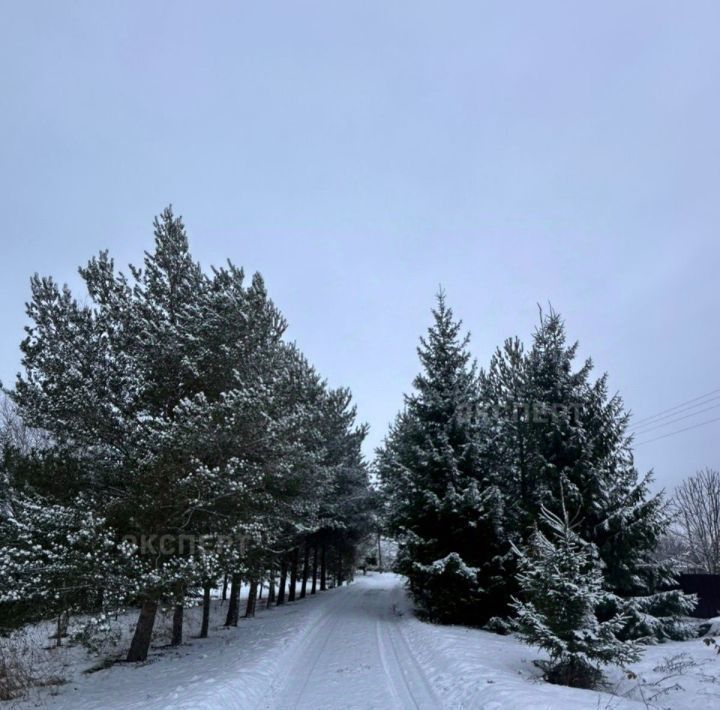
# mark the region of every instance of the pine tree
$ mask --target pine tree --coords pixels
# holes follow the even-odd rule
[[[32,323],[23,345],[25,373],[18,381],[14,396],[26,421],[49,432],[77,464],[75,487],[86,491],[95,511],[122,535],[140,540],[188,534],[217,533],[218,507],[228,505],[237,513],[233,500],[243,499],[262,476],[264,463],[256,455],[270,449],[273,429],[267,422],[268,385],[273,375],[257,365],[282,333],[282,321],[268,302],[261,279],[256,278],[249,289],[242,289],[241,273],[231,266],[208,279],[191,257],[182,221],[168,208],[155,223],[155,251],[146,255],[143,268],[130,267],[131,279],[118,272],[105,252],[80,270],[93,305],[81,305],[66,288],[60,289],[51,279],[36,277],[32,280],[33,298],[27,310]],[[144,602],[129,660],[145,659],[159,602],[182,604],[187,584],[196,581],[196,568],[207,575],[206,563],[178,549],[156,554],[138,555],[138,582]],[[238,445],[250,428],[263,433],[254,450]],[[218,446],[229,434],[231,446]],[[274,325],[280,333],[267,333]]]
[[[154,223],[155,249],[146,254],[142,268],[130,266],[129,277],[118,271],[105,251],[80,270],[89,296],[87,304],[49,278],[33,277],[27,336],[22,344],[24,370],[12,394],[25,425],[42,432],[42,447],[5,447],[4,458],[27,499],[8,494],[12,481],[0,475],[0,511],[10,526],[15,501],[25,501],[20,510],[30,521],[43,501],[72,525],[96,529],[98,542],[106,540],[123,574],[104,576],[103,599],[142,605],[127,660],[146,659],[159,604],[175,606],[173,642],[181,643],[184,600],[202,591],[205,609],[204,635],[208,632],[209,589],[222,578],[232,580],[236,592],[241,578],[253,587],[276,568],[278,550],[291,551],[333,529],[327,540],[340,560],[338,575],[350,574],[358,542],[364,536],[369,486],[366,466],[359,451],[366,429],[358,426],[348,390],[331,391],[295,346],[282,341],[287,323],[269,298],[262,278],[256,274],[246,286],[243,271],[230,263],[207,274],[192,260],[183,222],[168,207]],[[50,534],[39,541],[36,554],[53,560],[49,575],[65,560],[74,567],[74,548],[61,548]],[[75,577],[106,573],[106,566],[91,554],[87,571],[80,565]],[[12,593],[33,600],[31,590],[16,580]],[[43,595],[55,583],[41,582]],[[238,619],[236,604],[229,623]],[[246,613],[255,611],[252,599]]]
[[[19,620],[55,617],[57,621],[56,644],[61,644],[68,617],[75,612],[113,608],[119,601],[115,593],[120,587],[128,590],[136,574],[131,549],[118,541],[115,532],[100,518],[87,508],[85,499],[79,498],[72,507],[55,504],[39,496],[11,490],[6,489],[4,512],[0,513],[0,574],[3,580],[0,603],[5,615],[20,610]]]
[[[595,546],[582,539],[572,528],[566,510],[562,505],[562,518],[543,508],[540,519],[543,528],[549,531],[549,538],[537,527],[524,552],[514,548],[519,558],[519,580],[523,601],[514,600],[520,636],[529,644],[538,646],[550,654],[550,662],[545,664],[546,678],[551,682],[578,687],[593,688],[601,679],[600,665],[632,663],[640,657],[637,644],[620,640],[619,634],[627,621],[619,612],[603,622],[598,619],[598,613],[611,602],[615,602],[614,595],[605,591],[600,559]]]
[[[468,336],[461,333],[461,323],[455,320],[441,292],[433,314],[434,322],[417,350],[423,370],[414,380],[414,393],[406,397],[406,404],[378,453],[377,468],[385,494],[389,499],[389,525],[400,541],[397,568],[408,577],[409,588],[416,602],[430,618],[451,622],[480,623],[504,609],[505,600],[496,595],[502,571],[501,501],[496,487],[491,485],[483,461],[483,441],[486,433],[478,398],[476,369],[468,350]]]

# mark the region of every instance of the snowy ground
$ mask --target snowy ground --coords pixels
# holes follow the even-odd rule
[[[532,662],[539,654],[512,638],[460,627],[441,627],[420,622],[412,615],[399,577],[389,574],[368,574],[350,586],[325,592],[283,607],[260,611],[255,619],[242,620],[237,629],[221,629],[223,609],[215,609],[210,639],[196,639],[197,614],[189,613],[189,642],[178,650],[156,650],[150,662],[137,666],[122,664],[89,675],[80,671],[93,663],[79,648],[44,652],[70,682],[17,704],[20,708],[49,707],[70,710],[158,709],[323,710],[421,709],[544,710],[624,710],[653,707],[679,710],[720,707],[720,656],[698,640],[649,647],[643,660],[632,668],[638,678],[630,680],[619,671],[609,674],[608,693],[568,689],[542,682]]]

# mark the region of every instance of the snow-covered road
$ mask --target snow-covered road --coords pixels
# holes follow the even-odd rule
[[[261,608],[254,619],[242,619],[237,629],[220,627],[225,609],[216,609],[209,639],[196,639],[196,609],[187,611],[187,642],[178,649],[155,652],[148,663],[137,666],[122,664],[88,676],[79,671],[89,663],[75,662],[72,682],[58,688],[57,695],[38,704],[70,710],[288,710],[292,709],[333,710],[436,710],[447,706],[436,696],[414,653],[405,631],[413,620],[400,577],[389,573],[359,576],[353,584],[268,610]],[[128,617],[130,628],[135,617]]]
[[[363,710],[380,709],[400,709],[435,710],[441,706],[412,651],[399,623],[404,612],[404,597],[398,578],[391,574],[358,578],[354,584],[338,593],[326,603],[324,613],[306,633],[283,666],[268,699],[259,706],[264,709],[291,710],[314,710],[331,707]]]
[[[330,590],[281,607],[259,610],[256,618],[242,620],[237,628],[222,628],[226,609],[215,606],[210,638],[198,640],[199,608],[187,610],[187,642],[178,649],[155,649],[149,663],[137,665],[121,664],[90,675],[81,672],[93,661],[78,647],[43,652],[65,666],[57,671],[71,681],[17,704],[24,709],[46,707],[67,710],[557,710],[626,710],[647,708],[648,697],[662,698],[651,707],[693,710],[701,698],[706,707],[720,707],[720,675],[716,653],[699,639],[647,647],[643,660],[632,667],[638,678],[631,680],[619,669],[608,670],[608,690],[618,695],[548,685],[532,662],[539,654],[515,638],[463,627],[446,627],[420,622],[411,611],[400,576],[387,573],[359,576],[351,586]],[[159,621],[160,628],[168,626],[172,613]],[[134,617],[127,617],[128,631],[132,630]]]

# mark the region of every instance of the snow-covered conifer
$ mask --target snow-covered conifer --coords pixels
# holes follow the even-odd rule
[[[418,349],[422,370],[414,381],[414,392],[406,398],[405,409],[399,416],[378,453],[377,468],[388,503],[389,527],[400,539],[397,567],[408,579],[410,590],[418,604],[429,617],[448,622],[482,623],[490,617],[507,611],[506,600],[496,594],[502,572],[501,499],[490,480],[482,458],[487,435],[478,397],[477,373],[468,350],[468,340],[441,293],[433,313],[434,322]]]
[[[615,596],[605,590],[601,562],[595,546],[585,541],[572,528],[564,506],[560,517],[544,508],[541,512],[542,526],[547,534],[537,527],[524,550],[514,549],[519,557],[518,579],[522,599],[514,602],[520,636],[528,643],[540,647],[550,655],[550,661],[544,665],[548,681],[566,685],[590,688],[596,686],[601,677],[600,666],[611,664],[622,665],[639,659],[639,648],[635,643],[620,640],[619,635],[627,620],[618,612],[601,621],[598,616],[607,605],[616,603]]]

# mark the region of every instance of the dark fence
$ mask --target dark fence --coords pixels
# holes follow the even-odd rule
[[[679,585],[684,593],[698,594],[698,605],[692,615],[698,618],[710,618],[720,615],[720,575],[702,574],[681,574],[678,578]]]

